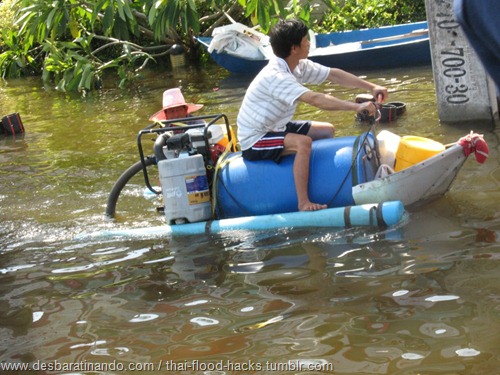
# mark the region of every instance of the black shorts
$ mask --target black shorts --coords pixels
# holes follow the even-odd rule
[[[311,125],[311,121],[292,121],[286,124],[286,130],[282,132],[268,132],[250,148],[242,151],[242,156],[247,160],[272,160],[279,163],[281,158],[284,146],[284,139],[287,133],[292,133],[305,135],[309,132]]]

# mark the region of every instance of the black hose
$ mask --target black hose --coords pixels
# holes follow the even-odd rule
[[[125,170],[115,183],[109,195],[106,210],[106,215],[112,218],[115,216],[116,206],[119,196],[122,190],[125,186],[135,175],[143,170],[143,165],[140,160]],[[145,163],[145,167],[157,164],[155,157],[149,156],[144,159]]]
[[[163,151],[163,148],[166,144],[166,142],[170,136],[168,133],[163,133],[159,135],[158,136],[153,146],[155,156],[157,161],[163,160],[167,159]]]

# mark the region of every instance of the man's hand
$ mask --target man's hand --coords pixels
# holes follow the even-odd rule
[[[375,99],[376,99],[378,103],[381,103],[387,100],[388,99],[388,95],[387,88],[383,86],[376,85],[372,90],[372,94]]]
[[[377,109],[378,109],[375,103],[371,101],[367,101],[367,102],[360,103],[358,104],[358,108],[356,112],[363,117],[375,117],[376,115]]]

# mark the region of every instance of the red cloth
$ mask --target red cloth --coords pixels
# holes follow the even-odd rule
[[[489,153],[489,149],[487,144],[485,140],[483,139],[483,135],[475,133],[471,132],[471,133],[459,139],[458,144],[463,147],[465,156],[469,156],[473,152],[475,155],[476,161],[481,164],[485,162],[487,158]]]

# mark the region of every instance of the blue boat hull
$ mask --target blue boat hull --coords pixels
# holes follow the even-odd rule
[[[218,171],[216,186],[216,206],[219,217],[229,218],[258,215],[265,215],[297,211],[298,204],[293,175],[294,155],[284,157],[279,165],[272,161],[259,161],[255,162],[244,160],[239,153],[230,156]],[[343,137],[320,140],[313,143],[310,165],[309,194],[311,201],[328,205],[328,207],[339,207],[355,205],[352,194],[352,186],[365,182],[373,180],[377,169],[377,162],[373,153],[374,145],[374,138],[372,133],[365,133],[357,137]]]
[[[326,47],[330,45],[340,45],[345,43],[364,42],[359,50],[349,51],[321,56],[310,55],[309,59],[329,67],[334,67],[350,71],[359,70],[395,68],[412,66],[427,65],[431,64],[429,36],[416,34],[411,37],[397,37],[428,28],[426,21],[414,23],[370,29],[320,34],[316,36],[316,48]],[[255,75],[267,64],[268,60],[251,60],[224,53],[213,51],[209,56],[220,66],[235,74]],[[197,40],[207,49],[212,39],[211,37],[198,37]],[[392,40],[379,42],[373,42],[374,39],[396,37]]]

